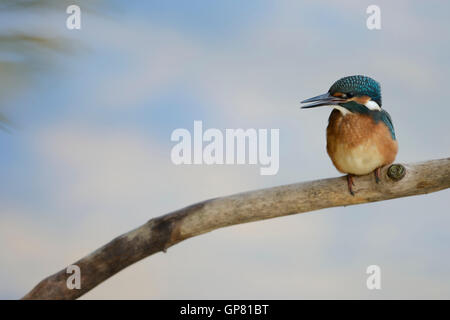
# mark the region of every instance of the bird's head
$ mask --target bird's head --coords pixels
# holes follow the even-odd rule
[[[381,91],[379,83],[369,77],[361,75],[355,75],[342,78],[335,82],[328,91],[327,93],[302,101],[301,103],[310,103],[301,107],[304,108],[310,108],[322,106],[331,106],[339,110],[343,113],[354,112],[359,112],[364,113],[370,110],[375,111],[381,111]]]

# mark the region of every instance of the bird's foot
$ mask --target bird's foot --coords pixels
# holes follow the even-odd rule
[[[381,168],[378,168],[374,170],[375,180],[377,184],[381,181],[380,178]]]
[[[348,173],[347,178],[348,189],[351,195],[354,196],[354,192],[352,187],[355,185],[353,179],[353,177],[350,173],[349,175]]]

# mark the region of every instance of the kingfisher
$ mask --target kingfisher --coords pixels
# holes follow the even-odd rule
[[[382,104],[380,84],[372,78],[362,75],[346,76],[338,80],[331,86],[327,93],[307,99],[300,103],[309,103],[301,107],[304,109],[330,105],[333,109],[329,117],[326,133],[327,143],[327,152],[337,170],[347,174],[347,184],[350,194],[354,196],[353,188],[354,184],[353,177],[373,173],[377,184],[380,180],[380,167],[393,163],[398,151],[398,145],[392,120],[388,112],[382,108]]]

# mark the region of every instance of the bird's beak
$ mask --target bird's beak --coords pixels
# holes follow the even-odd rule
[[[310,104],[302,106],[301,108],[310,108],[329,105],[335,105],[339,103],[345,102],[346,100],[339,97],[332,96],[330,93],[326,93],[321,95],[317,96],[301,101],[301,103],[310,103]]]

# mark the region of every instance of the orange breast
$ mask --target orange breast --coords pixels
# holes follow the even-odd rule
[[[381,120],[377,124],[370,116],[357,113],[349,113],[343,116],[341,112],[334,109],[329,118],[329,123],[327,129],[327,151],[334,165],[340,172],[361,175],[367,174],[379,167],[392,163],[395,159],[398,149],[398,144],[396,140],[393,140],[388,128]]]

